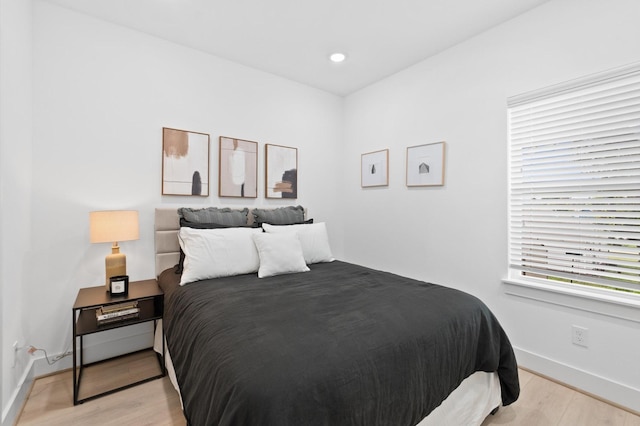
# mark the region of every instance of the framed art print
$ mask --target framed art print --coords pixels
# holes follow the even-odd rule
[[[444,170],[445,142],[437,142],[439,143],[426,144],[407,148],[406,168],[406,184],[408,187],[417,186],[440,186],[444,185]]]
[[[250,141],[220,136],[219,141],[219,197],[228,197],[257,198],[257,191],[258,143]]]
[[[389,180],[388,168],[389,166],[389,152],[388,148],[383,150],[367,153],[361,155],[361,187],[365,187],[388,186]]]
[[[209,145],[210,139],[208,134],[169,128],[163,128],[163,151],[162,174],[162,195],[178,195],[209,196]]]
[[[265,144],[265,197],[269,198],[296,199],[298,194],[298,183],[297,176],[298,172],[297,157],[297,148],[288,147],[270,144]]]

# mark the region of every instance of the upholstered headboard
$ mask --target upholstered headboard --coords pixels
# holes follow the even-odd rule
[[[180,256],[180,248],[178,240],[178,234],[180,223],[177,208],[156,208],[154,222],[155,254],[155,272],[157,277],[163,271],[177,264]]]
[[[180,226],[180,222],[178,214],[178,208],[155,208],[154,227],[155,265],[155,272],[158,277],[161,272],[176,265],[179,261],[180,255],[180,248],[178,240],[178,233]],[[248,225],[253,223],[253,215],[249,212],[248,219]],[[304,219],[308,217],[306,208],[304,210]]]

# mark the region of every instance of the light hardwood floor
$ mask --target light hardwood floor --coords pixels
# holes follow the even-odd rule
[[[171,425],[186,425],[178,396],[167,377],[155,380],[74,406],[73,401],[72,371],[68,370],[57,374],[36,379],[16,425]],[[118,358],[86,368],[83,374],[80,391],[81,398],[132,382],[154,375],[160,368],[153,352],[149,350]]]
[[[552,426],[600,426],[604,425],[619,426],[640,426],[640,416],[631,413],[567,387],[522,369],[519,369],[521,392],[519,399],[512,405],[505,407],[501,407],[497,414],[489,417],[483,422],[481,426],[494,425]]]
[[[167,377],[140,385],[74,406],[73,402],[71,371],[36,379],[17,425],[83,425],[87,424],[102,425],[185,425],[178,396]],[[598,426],[602,425],[625,426],[640,426],[640,417],[521,369],[520,373],[521,393],[520,399],[510,406],[501,408],[497,414],[486,419],[482,425]],[[81,392],[92,393],[101,389],[96,383],[113,385],[119,380],[134,380],[158,367],[152,352],[142,352],[123,358],[96,365],[92,374],[84,377]]]

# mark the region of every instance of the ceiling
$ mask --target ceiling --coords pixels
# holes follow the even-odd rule
[[[347,95],[410,66],[548,1],[542,0],[231,0],[45,0],[50,2],[223,58],[342,96]],[[331,63],[327,57],[337,51],[345,53],[348,57],[342,64]]]

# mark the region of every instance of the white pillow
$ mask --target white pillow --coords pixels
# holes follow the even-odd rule
[[[321,222],[312,224],[301,224],[280,226],[276,226],[268,224],[262,224],[263,229],[268,233],[295,233],[299,238],[306,263],[309,264],[324,262],[331,262],[335,260],[332,254],[330,247],[325,223]]]
[[[258,276],[260,278],[283,274],[299,272],[306,272],[310,270],[307,266],[304,258],[300,242],[294,233],[270,234],[266,233],[254,234],[253,239],[259,255],[260,261]]]
[[[184,265],[180,285],[204,279],[252,273],[258,271],[260,260],[252,236],[263,231],[258,228],[233,228],[211,229],[198,229],[181,227],[178,235],[180,246],[185,254]]]

